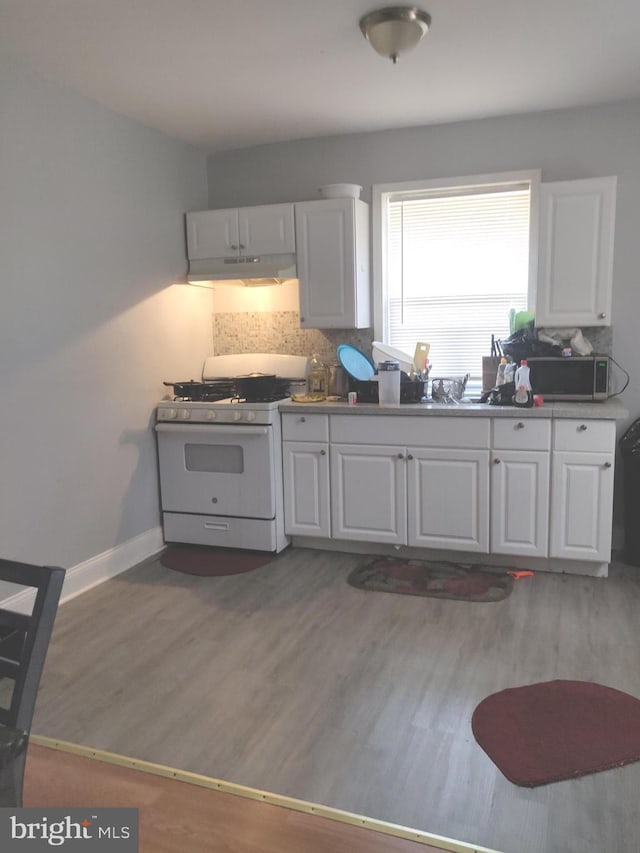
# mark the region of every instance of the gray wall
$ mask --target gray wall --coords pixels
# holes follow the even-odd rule
[[[0,265],[1,288],[0,327],[0,556],[72,567],[159,525],[155,443],[151,423],[153,407],[166,390],[161,380],[198,377],[204,357],[211,353],[211,293],[205,289],[170,285],[185,272],[183,211],[206,206],[206,162],[202,153],[115,114],[30,72],[4,51],[0,63]]]
[[[632,383],[623,399],[633,417],[640,415],[640,378],[638,349],[640,302],[638,241],[640,233],[640,100],[595,107],[425,127],[280,143],[208,157],[209,207],[220,207],[318,198],[318,187],[329,182],[351,182],[364,186],[363,199],[370,200],[372,184],[415,179],[448,177],[541,167],[544,181],[565,180],[617,174],[618,180],[613,314],[614,330],[614,357],[632,373]]]

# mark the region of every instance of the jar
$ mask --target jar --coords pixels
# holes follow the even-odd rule
[[[309,393],[320,398],[325,398],[327,394],[327,371],[325,366],[320,360],[318,354],[313,354],[309,365],[308,382],[308,389]]]

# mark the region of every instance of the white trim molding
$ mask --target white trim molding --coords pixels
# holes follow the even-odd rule
[[[62,604],[106,581],[128,570],[139,563],[159,553],[164,547],[162,528],[158,526],[68,569],[66,573],[60,603]],[[30,613],[35,599],[35,591],[26,589],[8,597],[0,602],[0,606],[22,613]]]

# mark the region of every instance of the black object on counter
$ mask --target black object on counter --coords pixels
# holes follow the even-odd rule
[[[629,428],[619,442],[619,446],[623,457],[624,465],[624,561],[630,565],[640,566],[640,526],[638,522],[640,515],[640,417]]]
[[[562,347],[550,344],[544,341],[539,340],[534,330],[529,328],[525,328],[516,332],[504,341],[498,342],[501,346],[503,352],[505,356],[509,356],[517,363],[530,357],[558,356],[562,356]]]
[[[400,394],[400,404],[418,403],[423,401],[426,396],[428,388],[428,380],[410,379],[407,373],[401,371]],[[356,391],[358,402],[364,403],[379,403],[378,385],[378,381],[364,381],[353,379],[350,375],[349,380],[349,390]]]

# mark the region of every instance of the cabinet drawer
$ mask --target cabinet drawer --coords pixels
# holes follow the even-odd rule
[[[456,416],[449,417],[425,415],[420,416],[374,415],[331,415],[331,442],[391,445],[409,445],[413,447],[481,449],[489,449],[490,423],[489,418]]]
[[[519,450],[549,450],[551,445],[551,420],[537,420],[529,419],[505,418],[494,420],[493,445],[494,449]]]
[[[615,453],[615,422],[611,421],[585,420],[572,419],[570,420],[557,420],[554,425],[554,439],[553,444],[554,450],[569,451],[584,451],[608,453]]]
[[[329,426],[328,415],[316,414],[307,415],[306,414],[282,414],[282,424],[283,440],[302,441],[315,441],[328,442],[329,438]]]

